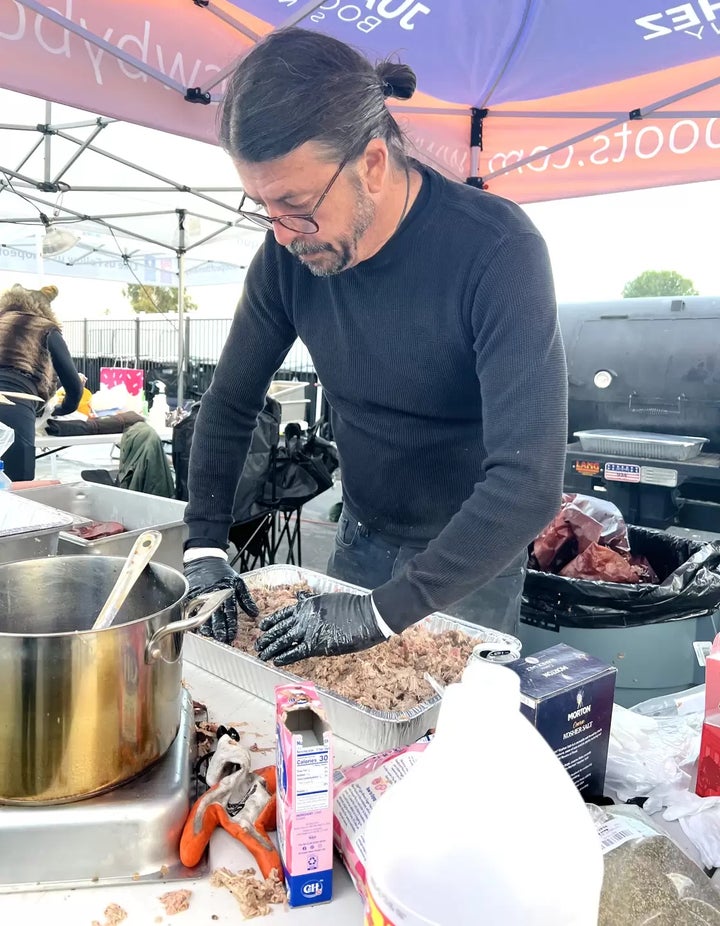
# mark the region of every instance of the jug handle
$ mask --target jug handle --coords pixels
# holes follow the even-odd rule
[[[168,636],[193,630],[205,623],[208,619],[234,591],[233,589],[222,589],[203,594],[183,603],[182,608],[184,616],[181,620],[172,622],[158,629],[148,641],[145,651],[145,662],[150,664],[161,659],[166,662],[171,663],[177,662],[181,653],[181,646],[177,646],[177,654],[172,658],[166,658],[162,653],[161,643]]]

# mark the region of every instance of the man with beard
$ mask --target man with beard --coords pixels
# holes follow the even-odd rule
[[[566,436],[566,375],[549,262],[544,241],[519,206],[471,186],[450,181],[407,155],[402,133],[386,104],[386,98],[410,98],[416,78],[407,66],[385,62],[375,68],[351,47],[320,33],[291,29],[271,34],[246,56],[229,80],[221,115],[220,140],[234,162],[245,190],[240,213],[269,232],[252,263],[230,333],[197,419],[189,469],[185,571],[192,593],[231,585],[237,592],[205,631],[226,642],[235,637],[238,603],[250,616],[258,613],[243,583],[227,562],[226,549],[234,493],[266,389],[297,336],[307,345],[332,409],[332,425],[341,463],[344,503],[328,573],[373,591],[365,595],[325,594],[309,597],[263,621],[259,657],[283,665],[310,656],[354,652],[373,646],[437,609],[512,633],[517,627],[527,545],[554,515],[560,503]]]

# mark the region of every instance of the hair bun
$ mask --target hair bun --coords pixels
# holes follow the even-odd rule
[[[382,84],[383,95],[387,98],[393,98],[407,100],[413,96],[417,83],[415,72],[406,64],[385,61],[376,66],[376,72]]]

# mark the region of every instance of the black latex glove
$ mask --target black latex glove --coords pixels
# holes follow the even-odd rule
[[[273,660],[275,665],[282,666],[313,656],[329,656],[361,651],[384,641],[385,637],[377,625],[370,595],[359,595],[348,593],[330,593],[301,598],[298,603],[281,609],[261,622],[260,629],[264,632],[255,645],[260,658],[265,661]]]
[[[227,598],[225,602],[198,631],[201,635],[210,636],[222,643],[232,644],[237,634],[237,604],[248,616],[257,617],[259,612],[244,582],[227,561],[219,557],[207,556],[192,561],[184,565],[184,573],[189,585],[189,595],[191,599],[201,594],[226,588],[234,588],[235,594]]]

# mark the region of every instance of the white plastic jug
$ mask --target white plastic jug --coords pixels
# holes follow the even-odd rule
[[[166,395],[166,388],[164,383],[157,380],[156,385],[158,392],[154,397],[153,402],[148,415],[148,421],[156,430],[161,431],[166,427],[166,417],[169,410]]]
[[[585,804],[565,769],[539,733],[520,712],[519,678],[511,669],[497,664],[475,662],[466,669],[461,683],[448,686],[444,694],[435,738],[405,777],[382,796],[370,816],[366,829],[368,899],[365,926],[596,926],[603,873],[603,860],[599,839]]]

